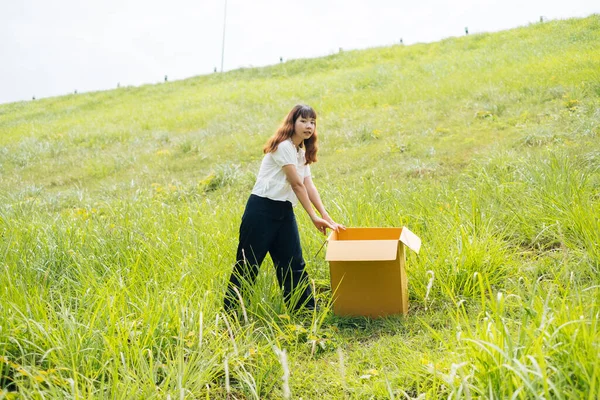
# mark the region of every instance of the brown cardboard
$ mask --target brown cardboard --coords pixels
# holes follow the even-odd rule
[[[331,283],[334,299],[333,304],[334,314],[341,316],[358,316],[379,317],[396,314],[406,314],[408,310],[408,288],[405,267],[405,246],[418,253],[421,246],[421,240],[406,228],[350,228],[331,233],[328,239],[326,258],[330,267]]]

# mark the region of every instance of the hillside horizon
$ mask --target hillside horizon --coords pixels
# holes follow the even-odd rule
[[[98,93],[125,88],[137,88],[147,86],[162,85],[162,78],[154,82],[148,82],[136,84],[124,84],[121,86],[120,82],[115,83],[115,87],[109,88],[102,88],[86,90],[79,90],[75,87],[72,91],[61,94],[45,96],[37,96],[33,94],[34,99],[28,99],[2,102],[0,105],[7,105],[16,103],[27,102],[32,100],[53,99],[74,94],[91,94]],[[463,37],[463,35],[451,35],[437,40],[429,41],[419,41],[405,45],[401,43],[390,45],[385,44],[372,46],[347,49],[340,48],[339,51],[352,52],[386,48],[401,45],[410,46],[436,43],[451,39]],[[211,72],[202,74],[192,75],[184,78],[172,79],[168,79],[169,83],[185,81],[191,79],[242,70],[260,68],[270,68],[280,64],[275,62],[271,64],[259,65],[241,65],[223,72]],[[530,23],[513,27],[511,28],[493,31],[471,32],[471,36],[482,34],[498,33],[518,29],[537,24],[539,22],[530,22]],[[314,60],[329,57],[336,54],[334,52],[324,55],[319,55],[312,57],[287,58],[284,62],[307,60]],[[593,13],[585,17],[567,17],[540,21],[540,23],[547,23],[564,21],[572,19],[579,19],[592,17],[598,14]]]

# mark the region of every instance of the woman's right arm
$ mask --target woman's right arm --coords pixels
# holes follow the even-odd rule
[[[333,230],[337,230],[336,227],[326,220],[318,216],[313,208],[306,188],[301,177],[298,173],[295,165],[289,164],[282,167],[288,181],[301,204],[310,217],[313,223],[318,230],[324,234],[326,234],[326,229],[328,228]]]

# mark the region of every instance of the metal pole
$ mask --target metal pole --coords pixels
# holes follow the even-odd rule
[[[226,26],[227,6],[227,0],[225,0],[224,15],[223,32],[222,49],[221,68],[221,72],[223,72],[224,59],[225,39]]]

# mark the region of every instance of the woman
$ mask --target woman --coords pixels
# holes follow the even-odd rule
[[[326,211],[311,177],[310,164],[317,161],[317,152],[316,113],[311,107],[304,105],[296,105],[288,114],[276,132],[267,142],[263,149],[265,154],[254,186],[242,217],[236,261],[227,290],[224,305],[228,312],[238,306],[243,281],[252,284],[255,280],[260,266],[268,251],[275,266],[279,283],[283,290],[285,303],[294,310],[303,307],[313,309],[315,304],[305,268],[293,206],[299,201],[317,229],[325,235],[328,228],[336,231],[346,228],[333,221]],[[291,304],[292,294],[298,287],[301,291],[298,301]],[[319,218],[313,207],[320,213]]]

